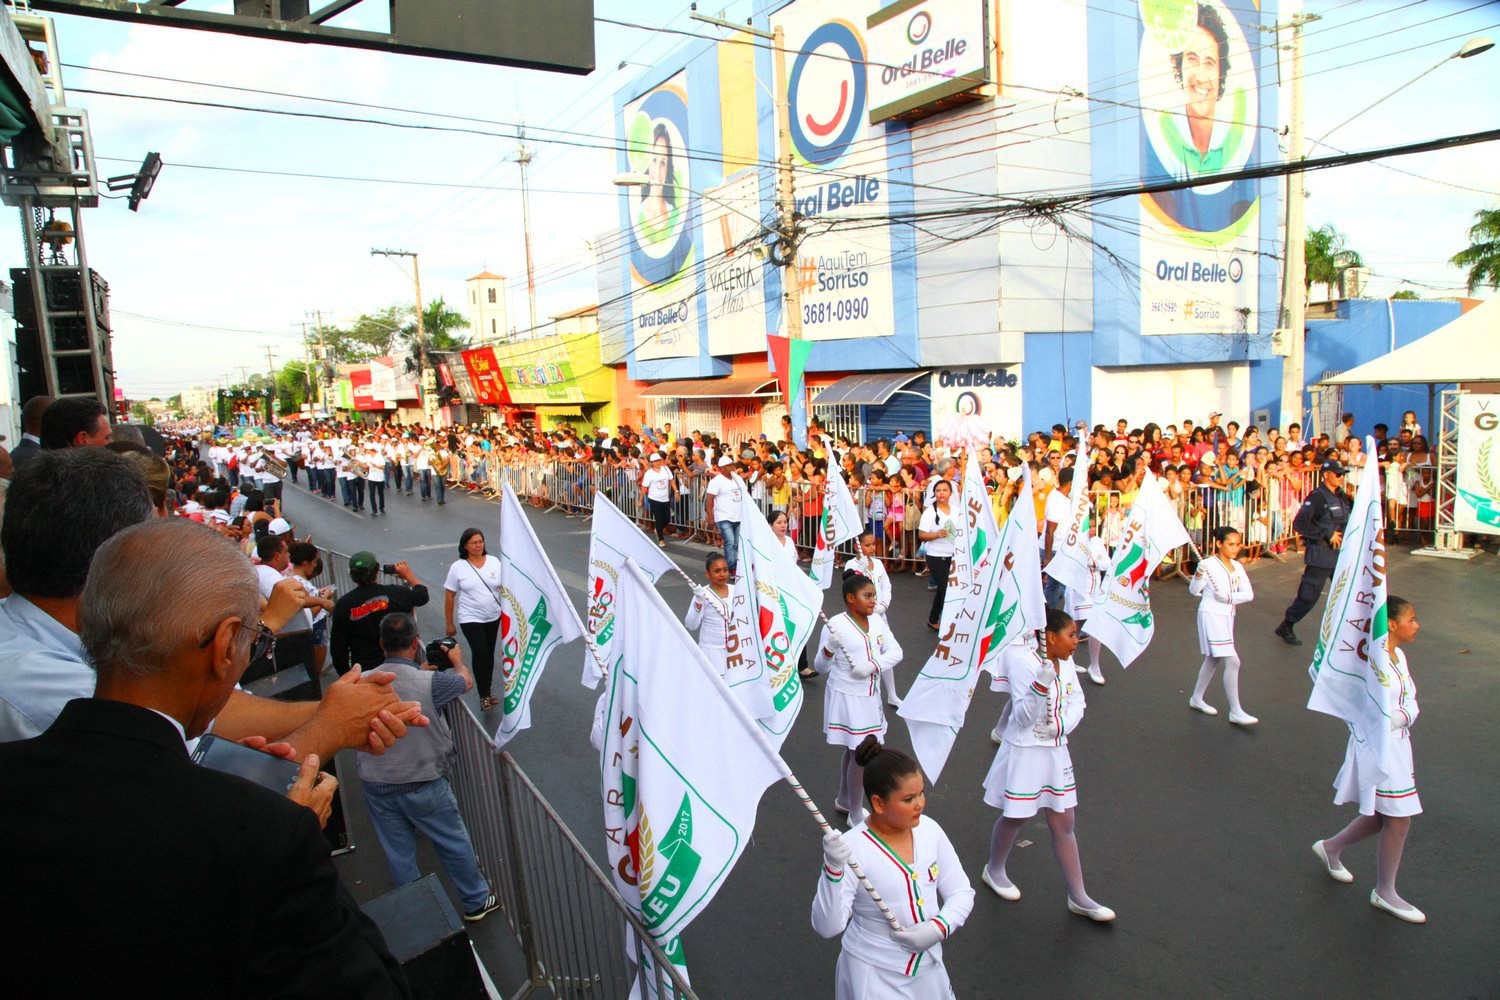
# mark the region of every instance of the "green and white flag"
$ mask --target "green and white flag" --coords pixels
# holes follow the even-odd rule
[[[1342,719],[1348,726],[1354,741],[1360,780],[1376,784],[1393,775],[1387,759],[1392,745],[1392,719],[1401,688],[1391,666],[1388,648],[1387,571],[1378,463],[1370,460],[1364,465],[1342,541],[1309,674],[1314,684],[1307,708]]]
[[[586,688],[597,689],[604,676],[600,664],[612,665],[618,655],[615,645],[614,602],[620,571],[626,557],[632,558],[653,583],[676,568],[668,555],[602,493],[595,491],[589,557],[589,585],[586,614],[589,649],[585,650],[582,683]]]
[[[969,456],[961,492],[952,577],[945,600],[936,647],[906,695],[898,713],[907,723],[915,754],[929,778],[935,785],[946,763],[982,671],[998,656],[1000,649],[1023,634],[1046,627],[1032,486],[1027,472],[1004,529],[998,529],[975,455]]]
[[[1111,580],[1106,601],[1089,615],[1088,633],[1112,651],[1123,666],[1128,667],[1149,644],[1154,633],[1154,617],[1150,607],[1149,587],[1152,574],[1165,556],[1173,550],[1188,543],[1189,537],[1180,519],[1163,492],[1156,476],[1148,470],[1130,511],[1113,559],[1110,574]]]
[[[851,492],[838,467],[832,464],[828,467],[810,575],[825,592],[831,585],[837,560],[836,545],[857,536],[862,529],[862,522]]]
[[[524,508],[507,481],[503,488],[497,558],[501,565],[501,583],[495,595],[502,606],[496,648],[502,686],[501,700],[503,715],[494,737],[495,746],[502,749],[517,733],[530,727],[529,703],[554,648],[584,635],[582,623],[524,513]]]
[[[738,555],[738,577],[731,592],[729,617],[726,621],[726,684],[766,733],[778,751],[797,718],[804,699],[803,683],[796,669],[800,653],[810,639],[824,594],[798,565],[792,549],[781,545],[765,519],[753,513],[741,522]]]
[[[608,682],[604,745],[601,757],[603,807],[607,854],[615,886],[673,963],[686,971],[679,935],[716,895],[751,838],[759,800],[767,787],[783,777],[773,757],[754,745],[747,731],[752,724],[735,704],[693,638],[655,590],[648,576],[630,561],[622,568],[614,607],[620,656]]]
[[[1053,542],[1053,554],[1045,569],[1046,574],[1081,596],[1093,592],[1095,575],[1090,554],[1089,523],[1093,505],[1087,486],[1087,460],[1084,442],[1080,442],[1074,465],[1075,477],[1071,488],[1069,521],[1056,527]]]

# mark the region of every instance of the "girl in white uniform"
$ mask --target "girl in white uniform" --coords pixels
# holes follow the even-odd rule
[[[942,958],[942,943],[960,928],[972,909],[975,894],[945,833],[932,818],[924,818],[925,798],[922,774],[915,760],[900,751],[882,748],[874,736],[866,737],[855,752],[863,769],[863,787],[870,809],[868,819],[845,833],[832,832],[824,838],[824,864],[812,906],[812,925],[826,939],[842,934],[842,947],[836,969],[835,1000],[952,1000],[954,995]],[[846,867],[853,857],[904,929],[894,932],[865,889]]]
[[[1086,701],[1071,657],[1078,641],[1076,623],[1062,610],[1048,609],[1046,629],[1046,658],[1033,656],[1031,670],[1018,663],[1011,667],[1009,678],[1012,692],[1002,743],[984,782],[986,804],[1003,811],[993,830],[989,862],[982,879],[1001,898],[1015,902],[1022,895],[1007,875],[1006,864],[1017,835],[1030,818],[1044,807],[1055,856],[1063,872],[1068,889],[1067,906],[1070,912],[1103,922],[1115,919],[1114,911],[1097,903],[1086,893],[1074,828],[1074,812],[1077,802],[1073,767],[1067,741],[1083,717]]]
[[[1342,768],[1335,781],[1335,804],[1357,803],[1360,814],[1336,836],[1313,843],[1312,848],[1334,880],[1351,883],[1355,878],[1341,863],[1342,852],[1361,840],[1377,835],[1377,883],[1369,898],[1372,905],[1410,923],[1425,923],[1425,914],[1399,896],[1394,885],[1412,817],[1422,812],[1416,787],[1410,730],[1419,713],[1415,688],[1402,646],[1411,642],[1421,629],[1411,602],[1389,595],[1386,603],[1390,665],[1394,678],[1388,694],[1388,713],[1392,730],[1388,752],[1382,764],[1387,776],[1384,782],[1363,782],[1358,771],[1355,741],[1351,734]]]
[[[891,601],[892,589],[888,573],[878,555],[878,542],[873,532],[867,531],[859,535],[860,555],[846,561],[845,570],[855,572],[870,579],[876,585],[876,599],[875,614],[888,624],[888,609]],[[893,708],[899,708],[903,702],[896,690],[893,670],[882,671],[881,681],[886,703]]]
[[[709,586],[705,588],[695,588],[695,595],[684,618],[684,625],[689,631],[698,630],[698,644],[723,678],[727,670],[727,659],[725,625],[728,613],[731,590],[728,582],[730,574],[727,561],[722,553],[710,553],[706,560],[705,573]]]
[[[1104,604],[1108,597],[1110,560],[1108,550],[1100,537],[1092,531],[1087,541],[1091,587],[1088,593],[1080,593],[1069,587],[1064,587],[1064,610],[1087,631],[1086,622],[1089,615],[1095,608]],[[1090,659],[1087,670],[1089,678],[1095,684],[1102,685],[1106,683],[1101,667],[1101,642],[1096,638],[1086,635]]]
[[[1244,711],[1240,701],[1238,683],[1241,662],[1237,654],[1234,637],[1234,624],[1237,606],[1253,600],[1253,589],[1244,568],[1236,559],[1241,547],[1241,534],[1229,526],[1219,526],[1213,533],[1216,549],[1216,556],[1201,561],[1189,587],[1190,594],[1202,597],[1197,616],[1200,651],[1204,657],[1189,706],[1212,717],[1218,711],[1203,700],[1217,668],[1223,668],[1223,685],[1230,708],[1229,721],[1233,724],[1247,726],[1256,724],[1258,719]]]
[[[854,751],[868,735],[883,739],[887,729],[880,693],[879,673],[895,668],[903,653],[884,619],[875,614],[876,592],[874,582],[854,572],[845,573],[842,589],[847,612],[827,620],[812,667],[819,673],[828,675],[824,698],[826,739],[829,744],[844,747],[836,806],[848,813],[851,828],[864,818],[858,797],[863,786],[862,770]]]

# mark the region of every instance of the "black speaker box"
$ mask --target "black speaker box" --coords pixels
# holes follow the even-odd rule
[[[486,1000],[487,995],[469,939],[437,876],[429,875],[419,880],[397,888],[365,904],[362,909],[379,927],[392,954],[401,963],[416,1000]]]

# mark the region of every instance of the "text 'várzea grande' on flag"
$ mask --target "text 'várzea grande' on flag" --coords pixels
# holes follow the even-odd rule
[[[1167,554],[1189,542],[1189,537],[1180,519],[1163,492],[1156,476],[1148,470],[1129,513],[1111,565],[1108,595],[1103,605],[1095,608],[1088,618],[1088,633],[1112,651],[1123,666],[1128,667],[1148,646],[1154,633],[1154,617],[1151,609],[1149,590],[1152,574]]]
[[[618,655],[609,677],[601,769],[607,855],[615,885],[674,964],[686,969],[679,934],[713,899],[751,838],[758,803],[765,789],[784,776],[770,755],[749,734],[754,724],[736,703],[696,643],[633,561],[626,561],[620,574],[615,604]]]
[[[620,574],[625,558],[632,558],[653,583],[676,568],[670,558],[633,522],[602,493],[595,491],[589,554],[588,592],[586,606],[587,641],[592,648],[585,650],[582,678],[584,687],[596,690],[604,676],[603,665],[611,665],[618,656],[615,644],[614,602]]]
[[[826,591],[831,586],[837,564],[836,546],[858,535],[864,525],[849,488],[837,465],[830,464],[827,473],[810,574],[817,582],[820,588]]]
[[[1078,594],[1089,594],[1095,589],[1089,542],[1089,524],[1093,506],[1084,471],[1089,469],[1085,444],[1081,441],[1074,464],[1075,480],[1071,489],[1069,518],[1066,524],[1058,526],[1053,542],[1053,554],[1044,570],[1047,575]]]
[[[501,503],[499,542],[496,555],[501,565],[501,582],[495,595],[501,609],[496,648],[502,683],[502,718],[494,736],[495,747],[504,747],[515,734],[530,727],[529,703],[555,647],[583,636],[583,625],[527,519],[522,505],[507,481],[504,485]]]
[[[1042,592],[1035,514],[1030,477],[1026,475],[1004,529],[998,529],[976,456],[971,455],[966,465],[961,495],[952,575],[943,608],[936,647],[912,685],[897,713],[906,720],[916,755],[929,779],[936,783],[946,763],[982,671],[991,666],[1004,646],[1045,626],[1045,604]]]

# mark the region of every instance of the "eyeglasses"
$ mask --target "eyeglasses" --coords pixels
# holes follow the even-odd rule
[[[274,649],[276,635],[260,623],[250,624],[240,620],[235,625],[253,633],[255,637],[251,645],[249,661],[254,662],[268,657]],[[200,649],[207,648],[213,640],[216,629],[198,644]]]

